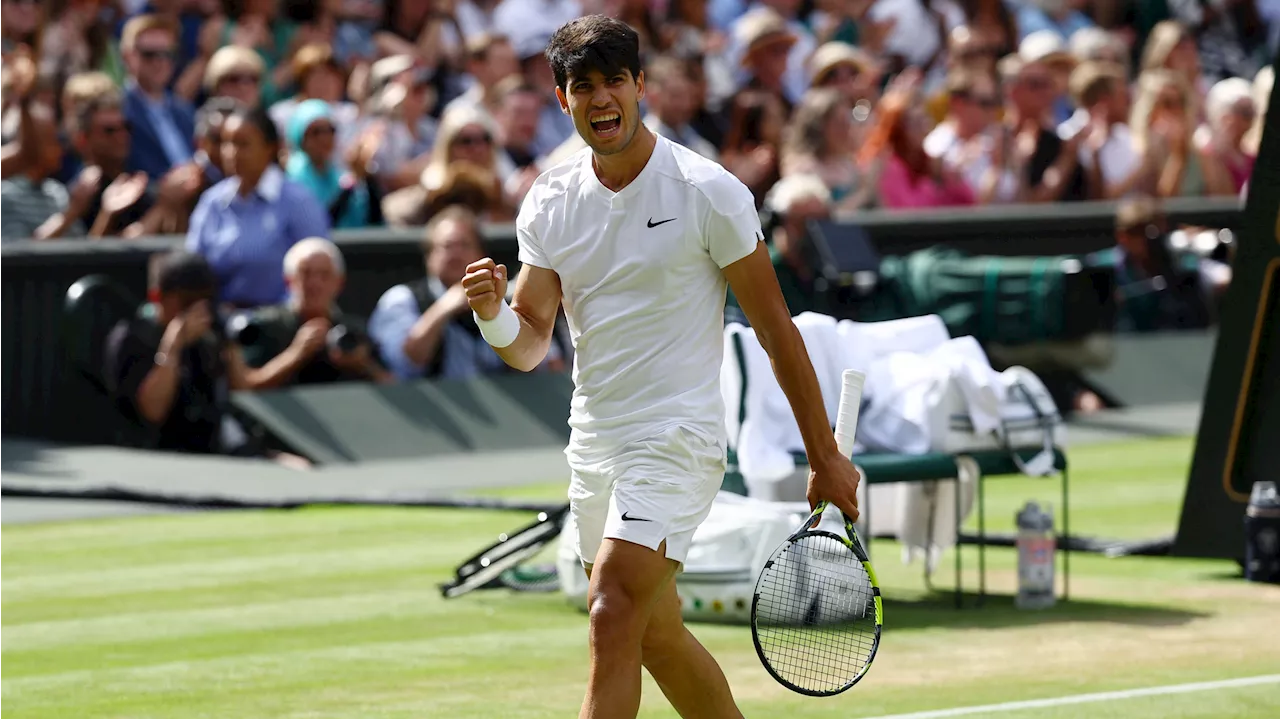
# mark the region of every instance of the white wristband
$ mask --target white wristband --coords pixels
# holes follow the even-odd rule
[[[521,324],[519,317],[509,305],[504,300],[497,316],[492,320],[483,320],[473,312],[476,323],[486,341],[495,348],[503,348],[512,344],[517,338],[520,332]]]

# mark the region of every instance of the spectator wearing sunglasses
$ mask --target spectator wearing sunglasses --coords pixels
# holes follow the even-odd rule
[[[959,69],[950,73],[947,80],[949,108],[946,118],[925,137],[924,145],[925,153],[942,162],[944,167],[962,176],[980,203],[1007,203],[1019,200],[1021,168],[1017,167],[1017,154],[1012,151],[1009,135],[999,122],[997,114],[1002,103],[998,87],[990,74]]]
[[[382,222],[375,182],[371,181],[368,169],[372,146],[362,141],[354,147],[349,160],[350,172],[344,172],[335,159],[337,129],[334,112],[328,103],[317,99],[309,99],[298,104],[291,117],[286,132],[290,152],[285,171],[288,177],[308,189],[328,209],[331,225],[337,228],[364,227]]]
[[[222,97],[229,97],[251,108],[258,107],[262,98],[265,64],[259,55],[253,51],[239,46],[223,46],[212,55],[207,64],[204,80],[204,88],[209,98]]]
[[[122,229],[140,220],[153,203],[146,197],[147,179],[145,173],[130,174],[123,171],[129,151],[129,128],[122,111],[118,93],[110,92],[85,102],[78,107],[76,117],[69,123],[71,141],[85,164],[65,192],[66,200],[55,214],[33,231],[36,239],[90,235],[96,237],[118,235]],[[45,143],[38,131],[32,135],[38,146]],[[32,207],[40,207],[42,203],[32,197]],[[42,148],[41,157],[49,156],[48,148]],[[49,194],[49,189],[39,184],[43,194]],[[12,212],[7,203],[5,212]]]
[[[128,167],[132,171],[145,172],[150,178],[159,178],[172,168],[189,161],[194,153],[194,111],[186,101],[174,96],[167,88],[174,73],[177,44],[176,29],[170,22],[156,15],[139,15],[125,25],[121,42],[122,54],[128,73],[124,105],[125,116],[133,131]]]
[[[497,127],[487,112],[464,106],[446,112],[442,119],[437,142],[421,175],[419,184],[388,195],[383,204],[383,210],[389,224],[398,225],[420,224],[429,218],[431,209],[454,203],[465,204],[485,221],[497,222],[514,220],[516,207],[504,195],[503,184],[507,178],[495,139]],[[443,202],[441,197],[447,197],[449,202]]]

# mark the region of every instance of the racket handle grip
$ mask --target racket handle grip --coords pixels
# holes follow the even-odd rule
[[[865,374],[857,370],[847,369],[842,372],[842,385],[835,430],[835,437],[838,449],[845,458],[851,457],[854,445],[859,412],[865,381]]]

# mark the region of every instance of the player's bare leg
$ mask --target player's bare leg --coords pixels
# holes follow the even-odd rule
[[[671,704],[684,719],[721,718],[740,719],[742,715],[735,705],[727,680],[715,660],[684,625],[674,575],[662,591],[652,610],[641,641],[642,664],[654,678]],[[592,573],[589,565],[587,571],[589,578]]]
[[[643,664],[656,681],[671,704],[684,719],[739,719],[743,716],[734,703],[726,677],[712,656],[684,625],[674,577],[663,590],[650,616],[642,641]]]
[[[592,568],[589,589],[590,628],[589,632],[590,660],[588,687],[579,719],[615,719],[636,716],[639,707],[641,688],[642,644],[647,624],[664,588],[669,585],[679,565],[665,556],[665,544],[656,551],[626,541],[605,538]]]

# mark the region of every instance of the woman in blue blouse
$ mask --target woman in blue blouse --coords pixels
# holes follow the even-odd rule
[[[238,112],[225,119],[222,131],[222,156],[230,176],[211,187],[201,197],[192,215],[185,248],[206,257],[220,280],[219,300],[244,309],[283,302],[287,295],[282,272],[284,255],[295,242],[312,236],[329,237],[329,213],[306,188],[287,178],[278,163],[280,144],[276,125],[264,111],[257,109]]]

